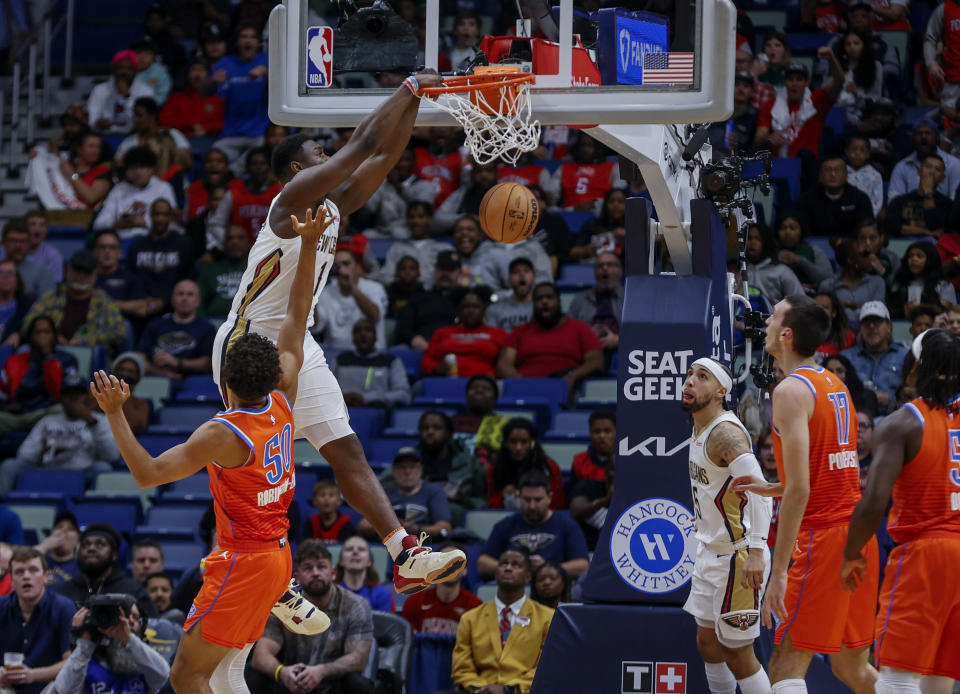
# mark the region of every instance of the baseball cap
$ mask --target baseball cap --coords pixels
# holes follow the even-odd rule
[[[787,67],[785,71],[785,75],[795,74],[799,73],[806,79],[810,77],[808,68],[803,63],[795,62],[791,62]]]
[[[756,80],[754,75],[750,72],[745,70],[742,70],[737,72],[735,77],[735,81],[739,80],[746,81],[752,84],[754,84]]]
[[[73,525],[75,529],[79,530],[79,525],[76,517],[74,513],[68,510],[64,510],[57,513],[54,519],[53,526],[54,527],[63,521],[68,521]]]
[[[69,392],[87,392],[87,381],[74,371],[70,371],[64,375],[61,384],[61,394]]]
[[[392,462],[394,465],[402,461],[409,460],[417,462],[421,462],[421,459],[417,451],[414,447],[406,446],[408,447],[403,447],[398,450]]]
[[[90,250],[82,249],[75,252],[70,258],[69,265],[76,270],[88,274],[95,271],[98,264],[96,258]]]
[[[456,251],[450,250],[440,251],[436,257],[435,264],[436,267],[443,270],[450,270],[459,269],[461,266],[461,260],[459,255]]]
[[[217,24],[210,24],[203,30],[202,37],[202,42],[204,43],[212,41],[226,41],[225,33],[221,27]]]
[[[862,305],[859,314],[859,320],[862,321],[869,317],[877,317],[886,320],[890,320],[890,315],[888,309],[884,303],[880,301],[869,301]]]
[[[936,122],[929,118],[922,118],[915,123],[912,132],[916,132],[917,129],[921,126],[926,126],[930,128],[935,132],[939,132],[939,128]]]
[[[865,7],[872,10],[872,3],[868,0],[852,0],[848,5],[848,11],[853,9],[857,7]]]
[[[512,272],[514,266],[518,263],[522,263],[528,266],[530,270],[534,270],[534,266],[532,261],[529,257],[525,256],[518,256],[511,260],[508,267],[508,272]]]

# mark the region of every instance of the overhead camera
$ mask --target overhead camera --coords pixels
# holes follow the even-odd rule
[[[732,156],[703,165],[700,174],[700,192],[702,196],[722,206],[730,207],[739,206],[745,201],[749,211],[750,201],[740,199],[744,187],[758,188],[765,194],[770,191],[769,175],[772,164],[772,158],[770,152],[764,151],[753,157]],[[756,161],[761,163],[762,171],[756,178],[743,179],[743,164]]]
[[[345,0],[339,3],[339,21],[334,33],[333,69],[335,73],[364,71],[375,72],[412,72],[418,65],[419,44],[413,28],[405,21],[383,0],[374,0],[368,4]]]

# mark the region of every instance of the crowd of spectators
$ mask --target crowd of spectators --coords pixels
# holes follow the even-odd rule
[[[297,577],[309,598],[331,615],[332,627],[320,642],[291,634],[272,621],[252,654],[252,668],[288,691],[328,691],[322,683],[338,680],[341,691],[369,692],[374,610],[401,613],[419,633],[457,634],[452,680],[462,688],[529,687],[553,607],[576,596],[613,496],[616,415],[598,408],[589,418],[589,439],[567,472],[548,456],[536,422],[495,410],[504,378],[562,378],[574,406],[584,379],[615,373],[619,342],[627,197],[647,195],[643,184],[621,179],[615,157],[584,130],[544,127],[541,148],[515,166],[472,162],[455,128],[417,128],[408,148],[363,209],[343,221],[334,270],[314,313],[312,335],[325,347],[348,406],[392,410],[411,404],[423,377],[466,379],[464,407],[458,412],[430,408],[419,415],[415,445],[399,447],[379,477],[408,533],[426,533],[432,545],[479,540],[478,574],[496,583],[496,598],[483,604],[467,579],[454,579],[400,603],[380,573],[372,528],[345,508],[334,481],[317,481],[309,515],[292,511]],[[178,383],[210,373],[213,332],[230,311],[249,252],[280,186],[271,167],[271,149],[291,131],[268,122],[265,12],[215,1],[150,7],[142,38],[116,54],[86,101],[64,111],[56,137],[32,144],[28,183],[41,208],[4,223],[0,251],[0,340],[11,349],[0,375],[0,434],[20,433],[0,463],[0,495],[14,488],[19,475],[34,468],[84,470],[89,478],[118,466],[119,453],[86,390],[73,346],[102,350],[114,371],[133,386],[148,376]],[[926,25],[912,89],[883,32],[910,30],[909,1],[854,0],[805,7],[805,28],[833,35],[808,62],[794,59],[788,34],[757,29],[739,13],[733,117],[709,127],[715,157],[763,151],[802,162],[795,195],[779,190],[774,207],[749,227],[745,248],[752,303],[762,311],[794,292],[815,296],[832,315],[831,336],[819,351],[823,365],[848,384],[860,417],[862,477],[867,475],[872,424],[911,398],[907,350],[893,329],[909,322],[909,337],[935,325],[960,333],[960,162],[954,154],[960,78],[960,45],[939,7]],[[0,636],[5,650],[24,650],[28,668],[16,691],[71,690],[86,677],[143,678],[136,686],[155,692],[164,684],[180,624],[199,585],[199,568],[179,576],[164,571],[162,546],[149,540],[133,545],[107,525],[80,526],[64,511],[36,548],[26,548],[17,517],[0,516]],[[521,181],[537,196],[542,212],[536,234],[517,245],[496,244],[484,235],[477,216],[483,194],[499,181]],[[122,621],[101,640],[87,625],[82,604],[91,592],[128,594]],[[742,414],[750,427],[765,474],[774,478],[768,413],[757,393],[746,392]],[[64,257],[48,239],[48,219],[65,211],[81,215],[87,247]],[[457,15],[442,62],[453,67],[472,55],[482,19],[465,10]],[[502,508],[506,513],[485,538],[470,537],[462,526],[466,511]],[[157,419],[153,400],[133,396],[123,409],[135,431],[147,430]],[[564,265],[592,265],[594,281],[574,294],[556,286]],[[329,154],[344,145],[349,130],[319,129],[311,133]],[[416,351],[420,367],[411,378],[397,348]],[[929,105],[924,117],[907,120],[900,103]],[[497,629],[504,645],[498,656],[485,645]],[[826,128],[832,109],[843,109],[842,126]]]

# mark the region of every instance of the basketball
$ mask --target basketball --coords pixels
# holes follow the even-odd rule
[[[507,182],[494,185],[484,196],[479,207],[479,217],[483,231],[492,240],[509,244],[516,243],[526,238],[535,230],[539,215],[539,207],[537,199],[529,189],[519,183]]]

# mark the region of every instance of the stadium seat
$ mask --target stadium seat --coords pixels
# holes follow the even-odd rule
[[[385,262],[389,248],[394,244],[395,239],[391,237],[389,238],[371,238],[369,241],[369,246],[377,260],[381,263]]]
[[[383,436],[418,436],[418,426],[420,417],[430,408],[398,408],[393,411],[391,425],[383,430]],[[453,408],[436,408],[452,417],[458,411]]]
[[[210,375],[191,375],[184,378],[182,384],[175,394],[175,402],[182,403],[210,403],[219,408],[222,407],[222,398],[218,387]]]
[[[164,504],[184,503],[191,505],[201,504],[204,508],[212,498],[209,488],[209,476],[204,470],[172,483],[161,493],[160,498]]]
[[[21,524],[24,529],[33,529],[45,536],[52,528],[55,517],[58,512],[58,508],[52,505],[10,504],[6,507],[12,511],[20,518]]]
[[[150,432],[163,433],[180,433],[188,435],[219,411],[219,405],[179,405],[169,405],[161,409],[157,414],[157,424],[150,427]]]
[[[14,490],[7,493],[6,497],[6,501],[12,504],[27,505],[52,505],[60,509],[66,508],[70,501],[70,497],[66,494],[60,491],[54,490],[44,490],[38,491],[34,490],[22,491]]]
[[[190,432],[181,434],[153,433],[138,434],[137,439],[138,441],[150,455],[155,456],[176,445],[183,443]]]
[[[819,48],[827,45],[835,38],[836,34],[813,32],[792,32],[789,37],[791,54],[796,55],[815,55]]]
[[[480,600],[484,602],[492,600],[496,597],[498,588],[496,582],[488,582],[477,587],[475,593]]]
[[[371,464],[375,463],[390,464],[399,449],[406,446],[415,446],[418,439],[412,438],[407,439],[373,439],[365,442],[365,451]]]
[[[767,28],[782,32],[784,31],[787,21],[787,13],[782,10],[750,10],[747,13],[753,24],[755,29]]]
[[[892,323],[892,341],[910,344],[912,343],[913,337],[910,333],[911,325],[909,321],[903,320],[894,320]]]
[[[74,513],[81,528],[94,523],[108,523],[120,533],[131,534],[136,526],[141,512],[139,499],[121,499],[95,498],[77,500],[72,507]]]
[[[420,369],[423,353],[421,350],[412,349],[404,346],[395,346],[390,348],[386,351],[400,358],[409,380],[412,382],[417,379],[420,374]]]
[[[296,439],[294,442],[294,461],[298,466],[304,463],[327,463],[322,455],[307,439]]]
[[[456,378],[427,377],[420,381],[420,393],[412,401],[417,405],[451,405],[462,406],[465,401],[466,385],[468,379]]]
[[[49,470],[33,468],[24,468],[20,473],[17,481],[16,490],[21,491],[50,492],[60,493],[69,497],[79,497],[83,495],[86,484],[85,472],[81,470]]]
[[[169,378],[157,376],[144,376],[134,389],[134,395],[146,400],[150,400],[153,404],[154,412],[158,411],[170,397],[171,389],[171,383]]]
[[[512,378],[503,380],[503,386],[498,406],[507,405],[528,408],[545,408],[547,412],[554,413],[562,406],[566,405],[568,400],[568,384],[564,379],[556,378]]]
[[[135,496],[139,498],[142,508],[146,511],[152,504],[152,499],[158,492],[156,487],[141,489],[128,471],[115,471],[113,472],[100,472],[95,479],[93,488],[85,493],[87,497],[101,496],[106,497],[126,497]]]
[[[568,472],[572,470],[573,460],[574,456],[586,450],[589,443],[588,441],[578,441],[576,442],[543,442],[542,446],[547,457],[555,461],[562,472]]]
[[[296,485],[294,495],[294,499],[301,499],[309,503],[312,499],[312,493],[313,487],[319,478],[318,473],[312,470],[301,468],[296,470]]]
[[[478,509],[467,511],[464,516],[464,527],[473,532],[485,540],[489,537],[491,531],[496,523],[503,519],[516,513],[514,510],[498,509]]]
[[[580,410],[568,411],[558,412],[554,414],[552,425],[551,429],[546,433],[545,438],[554,439],[561,439],[584,438],[589,437],[589,417],[592,412]]]
[[[349,408],[350,426],[362,442],[363,441],[380,435],[384,427],[386,418],[384,410],[375,408],[361,408]]]
[[[206,505],[180,504],[169,504],[159,503],[151,507],[146,516],[146,525],[152,528],[162,528],[169,532],[176,530],[181,532],[188,531],[192,537],[197,537],[200,521],[206,510]]]
[[[593,287],[595,283],[594,266],[591,264],[568,263],[561,266],[559,276],[556,282],[557,288],[561,290],[566,289],[580,289]]]
[[[163,542],[161,545],[164,557],[164,570],[167,571],[171,569],[185,571],[190,569],[199,564],[207,553],[207,546],[201,542]]]
[[[560,214],[573,234],[578,233],[583,225],[590,219],[596,216],[590,211],[562,211]],[[590,268],[592,273],[593,266],[592,264],[585,266]]]
[[[590,379],[583,382],[582,393],[578,404],[581,406],[589,406],[593,407],[602,406],[613,407],[617,404],[618,386],[616,379],[611,379]]]

